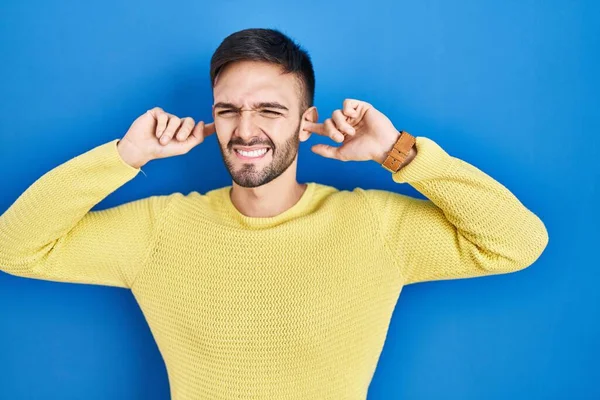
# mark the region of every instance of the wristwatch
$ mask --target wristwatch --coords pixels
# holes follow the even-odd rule
[[[409,154],[411,149],[416,143],[416,138],[412,135],[405,131],[400,131],[400,135],[393,147],[388,154],[384,162],[381,164],[384,168],[393,173],[397,172],[400,168],[400,165],[405,161]]]

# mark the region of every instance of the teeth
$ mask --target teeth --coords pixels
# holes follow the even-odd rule
[[[237,152],[244,156],[249,157],[258,157],[263,155],[269,150],[266,148],[263,149],[251,151],[236,150],[236,152]]]

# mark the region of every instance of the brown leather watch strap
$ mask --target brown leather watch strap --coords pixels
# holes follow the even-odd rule
[[[388,154],[384,162],[381,164],[384,168],[393,173],[397,172],[400,168],[401,164],[405,161],[409,154],[411,149],[416,143],[416,138],[412,135],[405,131],[400,131],[400,135],[393,147]]]

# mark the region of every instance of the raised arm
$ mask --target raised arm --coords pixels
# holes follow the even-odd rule
[[[374,161],[383,164],[397,142],[405,154],[404,143],[410,146],[408,157],[401,156],[400,169],[392,173],[392,179],[398,183],[409,183],[428,199],[418,199],[388,191],[356,188],[370,208],[381,238],[385,242],[390,264],[396,265],[406,284],[425,281],[462,278],[513,272],[531,265],[542,253],[548,242],[548,233],[542,221],[522,204],[507,188],[471,164],[450,155],[431,139],[418,135],[413,147],[411,141],[406,142],[389,118],[367,102],[355,99],[344,99],[343,108],[335,110],[323,123],[315,123],[316,115],[308,114],[302,124],[302,130],[326,136],[343,145],[338,147],[322,144],[312,145],[312,151],[325,157],[346,161]]]
[[[190,117],[181,119],[156,107],[137,118],[123,138],[114,140],[96,147],[52,169],[32,184],[9,208],[0,218],[0,270],[17,276],[57,281],[94,284],[131,288],[152,249],[168,204],[180,194],[152,196],[100,211],[91,211],[92,207],[118,188],[135,177],[144,165],[151,160],[184,154],[203,141],[204,137],[214,132],[214,124],[195,123]]]
[[[119,156],[116,139],[77,156],[49,171],[32,184],[9,208],[0,218],[0,270],[17,276],[64,282],[97,284],[130,288],[151,246],[153,236],[159,225],[160,215],[166,207],[170,196],[154,196],[99,211],[89,211],[92,207],[118,188],[136,176],[140,170],[129,165]]]
[[[393,192],[373,189],[361,190],[371,208],[389,252],[390,262],[397,265],[406,284],[426,281],[463,278],[514,272],[525,268],[533,263],[542,253],[548,242],[548,233],[542,221],[528,209],[504,186],[471,164],[450,155],[431,139],[419,135],[416,139],[416,157],[391,177],[396,183],[409,183],[428,199],[419,199]]]

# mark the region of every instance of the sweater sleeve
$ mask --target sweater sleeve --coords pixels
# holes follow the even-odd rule
[[[123,160],[117,150],[118,138],[98,146],[59,165],[36,180],[0,217],[0,270],[16,276],[63,282],[94,284],[127,288],[131,287],[150,250],[159,221],[159,217],[172,195],[157,195],[133,201],[111,208],[90,212],[92,207],[118,188],[135,177],[141,169],[132,167]]]
[[[514,272],[525,268],[533,263],[543,252],[549,240],[545,224],[529,210],[504,186],[471,164],[450,155],[431,139],[419,136],[415,139],[417,153],[411,162],[391,176],[396,183],[408,183],[428,199],[420,199],[388,191],[374,189],[362,190],[375,217],[382,238],[391,258],[389,262],[397,266],[405,284],[428,281],[465,278]]]

